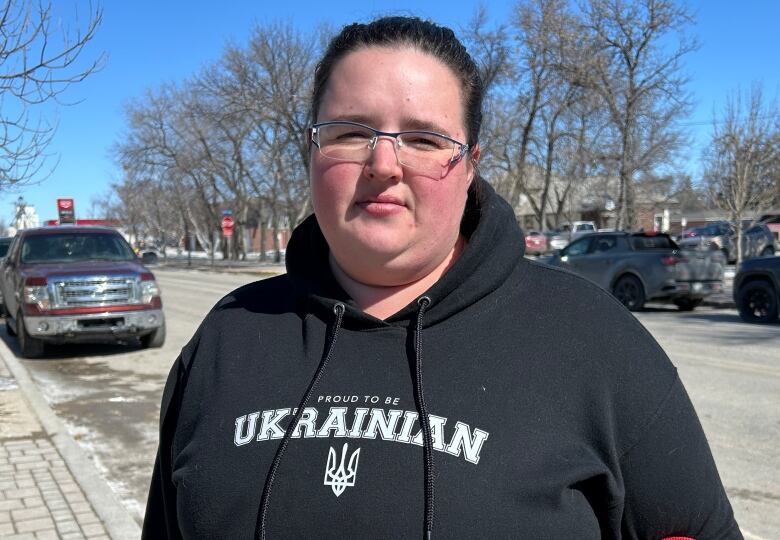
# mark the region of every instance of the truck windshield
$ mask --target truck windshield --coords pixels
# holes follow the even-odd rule
[[[136,257],[121,235],[107,233],[66,233],[62,234],[33,235],[26,238],[21,250],[21,263],[51,263],[96,260],[125,261],[132,260]]]

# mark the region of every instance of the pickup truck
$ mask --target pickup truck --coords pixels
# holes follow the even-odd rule
[[[78,342],[112,342],[138,339],[143,347],[161,347],[165,340],[166,330],[160,291],[153,274],[145,268],[123,237],[115,230],[107,227],[81,226],[55,226],[19,231],[13,240],[6,256],[0,264],[0,282],[7,333],[17,336],[22,356],[30,358],[43,356],[45,345]]]
[[[722,291],[725,256],[719,251],[709,250],[682,251],[667,234],[651,233],[604,232],[590,234],[576,240],[544,262],[551,265],[568,269],[589,279],[610,292],[631,311],[640,311],[648,300],[673,302],[682,311],[693,310],[710,294]]]

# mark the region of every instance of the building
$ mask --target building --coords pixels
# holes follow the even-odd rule
[[[573,181],[554,176],[549,187],[545,212],[547,228],[555,228],[567,222],[580,221],[593,221],[599,229],[616,227],[617,218],[617,206],[619,183],[616,177],[595,176]],[[671,179],[660,179],[635,185],[635,196],[636,228],[646,230],[668,231],[672,230],[672,216],[679,212],[679,202],[671,195],[672,185]],[[527,196],[521,195],[515,209],[515,214],[519,224],[526,230],[539,228],[538,220],[532,204]],[[543,178],[540,170],[531,168],[531,193],[536,199],[540,198],[543,187]]]
[[[38,227],[40,226],[40,219],[34,206],[27,204],[22,197],[20,196],[15,204],[15,216],[9,230],[10,235],[12,236],[19,230]]]

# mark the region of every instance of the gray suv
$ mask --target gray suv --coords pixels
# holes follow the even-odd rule
[[[644,233],[608,232],[590,234],[574,241],[544,262],[551,265],[568,269],[589,279],[610,292],[631,311],[641,310],[647,300],[664,300],[673,302],[682,311],[694,310],[707,295],[722,291],[724,256],[718,251],[705,250],[692,252],[681,251],[667,234]]]
[[[678,243],[681,248],[690,249],[707,249],[720,250],[726,257],[729,262],[735,262],[737,257],[736,232],[731,223],[720,221],[686,230]],[[775,253],[774,240],[774,235],[765,223],[760,223],[750,227],[743,231],[742,240],[742,252],[744,260],[759,257],[771,256]]]

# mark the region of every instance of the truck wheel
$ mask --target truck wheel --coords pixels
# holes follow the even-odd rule
[[[642,283],[635,276],[627,275],[620,278],[613,287],[613,295],[627,308],[631,311],[639,311],[643,308],[645,300],[645,295]]]
[[[778,296],[772,285],[764,281],[753,281],[740,288],[738,295],[738,300],[737,305],[740,316],[745,322],[761,324],[774,322],[778,315]]]
[[[702,303],[702,299],[682,298],[678,298],[674,300],[674,304],[677,306],[680,311],[692,311],[698,306]]]
[[[19,342],[21,353],[24,358],[38,358],[43,356],[45,345],[43,341],[32,337],[27,333],[21,313],[19,313],[16,318],[17,334],[17,338]]]
[[[161,326],[151,333],[144,336],[140,337],[141,344],[143,348],[159,348],[163,346],[165,341],[166,335],[166,327],[164,322]]]

